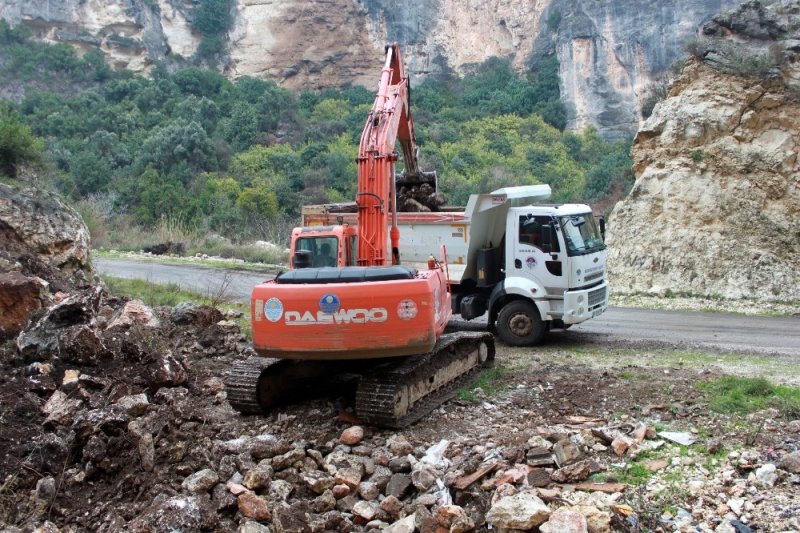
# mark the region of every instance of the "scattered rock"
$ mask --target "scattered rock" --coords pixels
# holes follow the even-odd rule
[[[557,464],[561,467],[571,464],[581,459],[583,455],[578,445],[568,440],[560,441],[554,444],[553,451]]]
[[[189,476],[183,481],[182,486],[183,488],[192,493],[204,493],[210,490],[219,482],[219,478],[216,472],[210,469],[203,469]]]
[[[800,474],[800,450],[792,453],[788,454],[782,458],[778,465],[781,469],[794,474]]]
[[[777,481],[778,477],[775,464],[767,463],[755,470],[756,478],[759,484],[765,487],[773,487]]]
[[[253,519],[257,521],[268,521],[271,517],[271,513],[267,501],[250,491],[238,495],[238,507],[240,512],[245,516]]]
[[[439,526],[446,529],[451,533],[463,533],[475,529],[475,524],[472,519],[462,507],[454,505],[442,505],[436,511],[436,521]]]
[[[621,456],[625,455],[630,445],[629,441],[623,437],[616,437],[611,443],[611,447],[616,455]]]
[[[78,399],[74,399],[59,391],[55,391],[42,408],[43,413],[47,415],[44,424],[66,425],[72,423],[75,416],[82,405],[82,401]]]
[[[377,503],[365,501],[362,500],[357,502],[353,507],[352,511],[355,516],[359,518],[365,523],[374,519],[377,515],[380,508]]]
[[[125,303],[123,307],[117,312],[108,325],[108,329],[121,328],[126,328],[134,326],[138,326],[148,328],[159,328],[160,322],[151,308],[146,305],[140,300],[132,300]]]
[[[669,461],[662,459],[656,459],[652,460],[647,460],[642,463],[644,467],[648,470],[652,472],[657,472],[669,466]]]
[[[360,426],[353,426],[343,431],[340,437],[340,442],[346,445],[353,446],[359,443],[364,437],[364,429]]]
[[[547,521],[550,515],[550,510],[542,500],[530,492],[524,492],[502,498],[492,506],[486,516],[486,521],[496,527],[515,529],[529,529],[538,526]]]
[[[130,416],[136,417],[145,414],[150,404],[145,393],[135,395],[125,396],[117,400],[116,404]]]
[[[551,477],[552,480],[560,483],[572,483],[582,481],[588,479],[591,474],[591,460],[583,460],[576,463],[560,468],[553,473]]]
[[[412,486],[412,482],[408,475],[401,474],[393,474],[386,488],[385,493],[388,496],[394,496],[399,499],[403,499],[408,493]]]
[[[541,525],[539,529],[541,533],[588,533],[588,525],[587,520],[580,511],[565,507],[561,507],[551,514],[547,522]]]

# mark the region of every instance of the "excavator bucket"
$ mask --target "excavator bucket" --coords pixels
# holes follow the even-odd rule
[[[395,185],[398,211],[405,212],[420,212],[437,211],[446,204],[444,195],[438,191],[437,175],[435,171],[427,172],[419,171],[415,173],[399,173],[395,175]]]

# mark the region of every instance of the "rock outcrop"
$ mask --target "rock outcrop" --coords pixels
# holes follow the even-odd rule
[[[31,188],[23,190],[0,183],[0,340],[16,335],[24,325],[30,313],[49,304],[56,293],[85,285],[94,276],[89,261],[89,232],[79,215],[72,209],[66,206],[53,193]]]
[[[611,217],[609,233],[609,273],[614,289],[623,292],[679,292],[765,300],[795,300],[800,298],[800,167],[797,156],[800,139],[800,104],[791,83],[798,76],[797,50],[800,4],[796,1],[764,5],[750,1],[737,11],[719,16],[703,28],[706,39],[699,52],[705,60],[693,59],[672,86],[667,99],[656,106],[653,114],[639,129],[632,152],[637,180],[628,197],[617,205]],[[781,48],[781,59],[772,68],[765,64],[760,77],[733,74],[768,58],[760,53]]]
[[[359,84],[373,89],[381,66],[383,45],[394,40],[401,43],[413,84],[431,74],[448,72],[463,73],[472,65],[493,56],[508,57],[519,71],[534,67],[540,58],[556,53],[560,62],[561,89],[570,128],[581,128],[594,123],[605,137],[629,136],[639,124],[639,110],[653,80],[683,54],[683,44],[696,30],[697,26],[722,8],[736,6],[739,0],[655,0],[575,2],[571,0],[542,0],[530,3],[520,0],[431,0],[329,0],[323,3],[306,0],[231,0],[232,25],[227,37],[226,73],[234,77],[246,75],[273,79],[288,87],[314,89]],[[31,27],[36,38],[54,42],[68,42],[80,49],[100,48],[114,67],[146,72],[157,59],[188,64],[199,50],[203,37],[192,28],[194,3],[165,0],[97,0],[89,2],[68,0],[55,4],[45,0],[0,0],[0,16],[14,24],[23,23]]]

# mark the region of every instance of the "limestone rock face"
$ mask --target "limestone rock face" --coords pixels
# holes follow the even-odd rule
[[[656,74],[665,72],[672,63],[685,55],[683,48],[686,41],[694,35],[700,23],[722,8],[736,6],[739,2],[735,0],[696,1],[692,0],[638,0],[632,3],[623,3],[616,0],[603,0],[588,2],[554,1],[545,18],[552,23],[542,25],[542,36],[537,44],[539,52],[548,50],[545,40],[552,40],[560,65],[561,95],[567,110],[568,129],[581,129],[593,123],[606,138],[628,137],[639,126],[641,103],[648,96]]]
[[[543,57],[556,54],[560,62],[561,89],[571,129],[594,123],[605,137],[629,136],[638,128],[640,107],[654,78],[684,54],[683,45],[700,24],[722,8],[736,6],[739,0],[595,0],[587,3],[568,0],[359,0],[235,0],[231,6],[233,24],[227,36],[227,56],[223,61],[226,73],[232,77],[245,75],[276,80],[287,87],[315,89],[360,84],[372,89],[376,86],[386,42],[400,42],[413,84],[430,74],[445,72],[465,73],[470,66],[493,56],[510,58],[517,70],[533,68]],[[13,24],[23,23],[32,28],[35,37],[52,42],[67,42],[84,51],[94,47],[103,51],[113,66],[146,72],[156,60],[175,60],[179,65],[196,54],[203,37],[190,27],[195,3],[181,0],[65,0],[55,3],[45,0],[0,0],[0,16]]]
[[[697,59],[692,61],[671,88],[668,99],[656,106],[653,115],[640,127],[632,151],[636,181],[628,197],[614,208],[609,225],[609,274],[613,289],[623,292],[687,292],[736,298],[745,297],[763,300],[790,300],[800,298],[800,164],[796,158],[800,141],[800,104],[786,84],[797,77],[798,63],[793,55],[785,61],[780,72],[760,78],[739,76],[722,72]],[[766,11],[761,26],[778,26],[783,39],[796,39],[800,21],[782,16],[780,11]],[[759,35],[756,45],[781,44],[792,55],[790,42],[764,41],[764,37],[753,29],[752,18],[748,24],[730,24],[720,38],[746,44],[750,36],[734,32],[737,26]],[[777,3],[776,8],[800,13],[800,2]],[[726,47],[711,43],[707,57]]]

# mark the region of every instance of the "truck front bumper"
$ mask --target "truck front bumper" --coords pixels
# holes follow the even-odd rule
[[[608,305],[608,285],[606,281],[601,284],[588,289],[568,291],[564,292],[564,305],[562,321],[566,324],[575,324],[583,322],[591,318],[598,316],[604,312]]]

